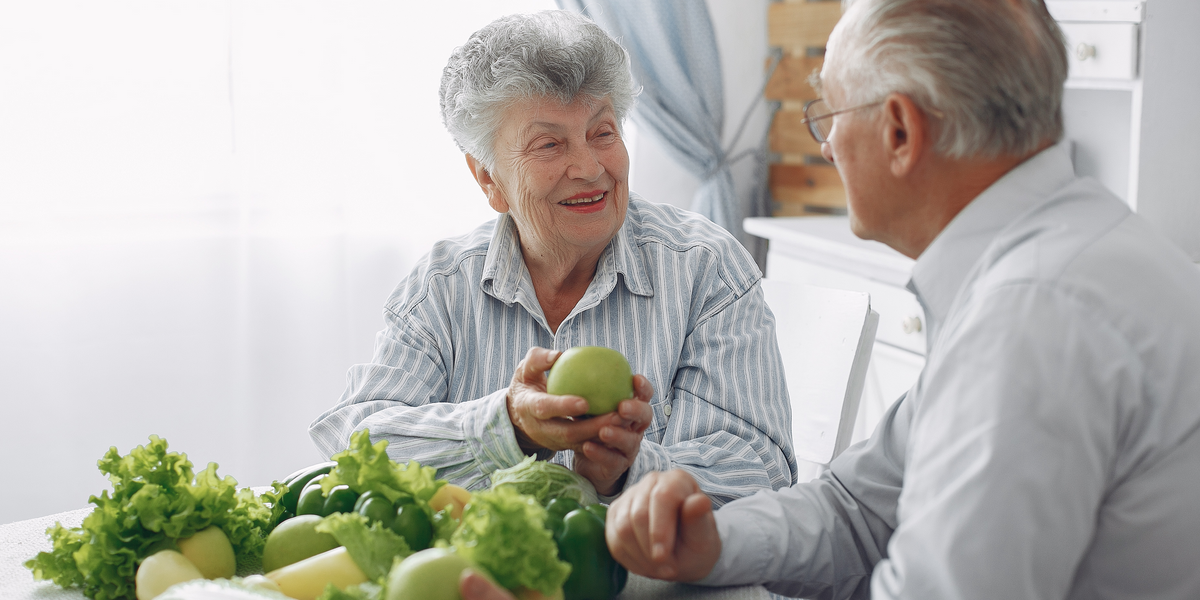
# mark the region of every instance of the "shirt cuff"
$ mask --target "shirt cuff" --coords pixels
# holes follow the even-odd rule
[[[733,586],[764,583],[766,574],[762,572],[762,567],[769,563],[771,533],[762,520],[756,518],[755,511],[738,511],[739,504],[746,504],[754,495],[729,504],[714,512],[719,538],[721,542],[721,553],[717,562],[707,576],[693,583],[706,586]]]
[[[490,474],[497,470],[513,467],[526,457],[517,443],[507,408],[507,389],[502,389],[482,398],[478,401],[464,404],[467,409],[463,422],[464,438],[479,465],[480,472],[488,477],[490,486]]]

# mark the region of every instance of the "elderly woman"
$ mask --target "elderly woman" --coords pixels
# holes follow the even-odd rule
[[[628,158],[620,127],[633,103],[635,93],[625,50],[595,24],[571,12],[549,11],[501,18],[477,32],[453,53],[443,73],[440,97],[444,123],[466,156],[467,167],[499,217],[462,237],[439,242],[395,291],[385,306],[386,328],[378,334],[372,363],[351,367],[347,389],[337,404],[313,422],[309,434],[326,456],[344,449],[352,432],[367,428],[374,440],[388,440],[391,457],[437,468],[439,477],[468,488],[488,487],[490,474],[532,455],[566,465],[591,481],[602,496],[613,497],[648,473],[681,467],[694,475],[716,506],[765,488],[789,486],[795,477],[788,399],[771,316],[759,284],[761,274],[746,251],[729,234],[699,216],[639,199],[628,191]],[[562,350],[583,345],[606,346],[624,353],[633,368],[635,396],[610,414],[583,420],[587,403],[579,397],[547,395],[544,376]]]

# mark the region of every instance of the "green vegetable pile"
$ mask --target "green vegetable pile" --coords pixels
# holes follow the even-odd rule
[[[57,523],[47,531],[53,546],[25,563],[36,579],[51,580],[62,587],[81,586],[84,595],[95,600],[123,600],[135,598],[134,578],[140,560],[162,549],[172,548],[175,540],[189,537],[213,524],[222,529],[233,546],[240,567],[258,562],[267,535],[283,511],[278,501],[285,488],[277,484],[272,491],[257,496],[248,488],[239,489],[233,477],[218,477],[215,462],[196,474],[185,454],[169,452],[166,440],[150,435],[149,442],[122,457],[114,446],[97,463],[114,488],[88,499],[96,507],[79,528],[67,528]]]
[[[348,448],[328,461],[297,471],[261,495],[238,487],[233,477],[218,477],[215,463],[196,474],[185,454],[169,452],[166,441],[156,436],[123,457],[113,448],[97,463],[114,488],[88,500],[96,507],[77,529],[56,524],[47,531],[53,547],[25,563],[37,579],[50,580],[63,587],[77,586],[92,600],[135,600],[139,567],[146,557],[190,543],[182,541],[209,527],[221,528],[233,548],[239,574],[255,573],[263,563],[265,546],[273,573],[254,576],[281,589],[286,583],[306,586],[299,596],[321,600],[402,600],[406,583],[398,583],[390,596],[388,586],[407,577],[399,566],[408,555],[440,552],[479,569],[503,587],[520,595],[533,590],[552,598],[562,589],[564,600],[610,600],[622,590],[628,573],[610,557],[604,537],[605,510],[589,481],[565,467],[528,458],[514,467],[493,473],[493,489],[471,493],[436,478],[436,470],[413,461],[401,466],[386,455],[387,441],[372,444],[366,430],[353,434]],[[354,572],[357,583],[341,589],[321,579],[307,584],[285,573],[305,557],[339,559],[339,573]],[[273,596],[239,577],[234,577],[217,585]],[[206,584],[193,581],[177,584],[201,590]],[[447,575],[426,579],[457,585]],[[297,518],[271,534],[277,524]],[[424,564],[416,558],[407,564]]]

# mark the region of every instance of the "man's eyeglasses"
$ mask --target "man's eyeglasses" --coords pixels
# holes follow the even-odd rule
[[[804,105],[803,110],[805,117],[801,122],[807,125],[812,136],[819,143],[826,143],[833,124],[831,118],[836,115],[871,107],[883,104],[883,100],[832,112],[824,99],[819,98],[808,102]]]

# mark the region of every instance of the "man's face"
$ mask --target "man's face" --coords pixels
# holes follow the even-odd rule
[[[886,239],[885,231],[893,219],[895,207],[889,192],[890,169],[885,151],[886,128],[881,115],[881,107],[871,107],[834,116],[827,142],[822,145],[822,155],[837,167],[846,191],[851,229],[858,237],[876,240]],[[850,108],[843,91],[836,81],[823,80],[822,91],[828,105],[834,111]]]

